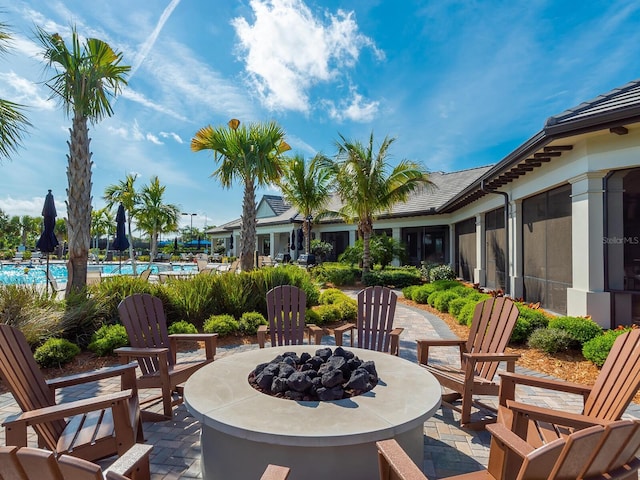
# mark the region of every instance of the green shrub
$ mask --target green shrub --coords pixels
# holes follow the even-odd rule
[[[218,333],[219,336],[222,337],[234,334],[238,332],[240,328],[238,321],[231,315],[227,314],[222,314],[220,315],[213,315],[206,320],[203,325],[203,331],[206,333]]]
[[[549,319],[549,328],[555,328],[567,331],[579,345],[580,349],[583,344],[595,337],[601,335],[603,332],[602,328],[592,320],[584,317],[574,317],[565,316]]]
[[[470,287],[464,286],[466,285],[462,285],[458,285],[453,287],[449,290],[455,293],[460,297],[465,297],[479,293],[478,291]]]
[[[516,321],[509,342],[513,344],[525,344],[528,340],[533,330],[532,329],[531,323],[527,318],[519,316]]]
[[[305,322],[308,324],[313,324],[318,325],[320,324],[322,320],[320,316],[314,309],[308,308],[306,311],[305,318]]]
[[[444,290],[436,293],[438,294],[434,299],[433,303],[433,307],[440,311],[445,313],[449,311],[449,303],[453,300],[459,298],[458,294],[450,290]]]
[[[413,295],[416,290],[421,286],[418,285],[412,285],[405,287],[402,289],[402,293],[404,297],[408,299],[413,300]]]
[[[553,354],[561,351],[565,351],[570,349],[575,341],[573,337],[565,330],[553,328],[537,328],[531,333],[528,340],[529,347],[538,349],[550,354]]]
[[[356,276],[360,276],[360,270],[348,265],[343,265],[335,263],[324,263],[312,269],[312,275],[321,283],[330,283],[336,286],[352,285],[355,284]]]
[[[51,338],[35,350],[34,357],[37,363],[44,368],[59,367],[73,360],[74,357],[80,353],[80,348],[76,345],[65,339],[57,338]]]
[[[448,305],[448,312],[452,315],[457,318],[459,314],[461,309],[468,303],[468,299],[464,297],[458,297],[451,300]]]
[[[121,324],[115,324],[113,325],[104,325],[94,332],[91,338],[91,341],[88,346],[89,350],[100,356],[112,355],[114,350],[117,348],[129,345],[129,341],[125,327]]]
[[[432,282],[431,283],[435,288],[437,290],[446,290],[455,288],[462,285],[459,281],[455,280],[447,279],[439,279]]]
[[[582,350],[582,353],[585,358],[601,368],[604,363],[617,337],[629,331],[631,329],[621,329],[609,330],[598,336],[584,343]]]
[[[245,312],[241,317],[239,321],[239,329],[242,334],[249,335],[256,335],[259,325],[267,325],[268,323],[264,316],[258,312]]]
[[[427,304],[429,296],[436,291],[436,287],[431,284],[428,284],[417,287],[413,292],[412,300],[420,304]]]
[[[313,309],[319,315],[319,321],[315,323],[319,326],[334,322],[340,319],[340,312],[336,305],[321,305]]]
[[[370,286],[374,285],[394,287],[395,288],[403,288],[410,285],[419,285],[422,281],[420,273],[418,269],[414,267],[404,267],[396,268],[388,268],[384,270],[372,270],[363,276],[362,280],[365,285]]]
[[[464,325],[470,326],[472,322],[474,312],[478,301],[472,300],[466,303],[460,310],[456,318],[459,324]]]
[[[517,344],[526,343],[532,333],[533,332],[538,329],[545,329],[548,325],[549,319],[541,310],[533,309],[521,304],[517,304],[519,315],[515,326],[511,336],[510,341]]]
[[[336,288],[330,288],[321,292],[319,298],[319,303],[324,305],[329,304],[337,303],[345,298],[349,298],[345,293],[340,290]]]
[[[456,278],[456,274],[450,266],[445,264],[446,265],[440,265],[429,269],[429,281],[433,282],[441,280],[453,280]]]
[[[443,291],[444,290],[436,290],[428,296],[427,301],[428,305],[435,308],[434,306],[436,299],[440,296]]]
[[[334,304],[338,312],[340,319],[348,322],[352,322],[356,320],[357,316],[358,305],[356,300],[349,298],[347,298]]]
[[[169,324],[168,331],[169,334],[197,334],[198,332],[196,326],[189,322],[182,320]]]

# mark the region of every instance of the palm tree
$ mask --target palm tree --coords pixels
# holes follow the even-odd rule
[[[160,184],[158,176],[151,177],[149,185],[143,186],[139,196],[139,204],[136,210],[136,221],[138,228],[150,235],[150,259],[152,260],[156,257],[157,251],[158,237],[159,233],[175,231],[178,226],[178,221],[180,214],[180,208],[174,204],[167,204],[163,203],[163,196],[166,189],[166,186]]]
[[[92,220],[91,234],[94,239],[94,248],[98,248],[98,241],[100,236],[107,235],[107,247],[109,239],[108,237],[109,233],[115,229],[114,217],[111,211],[106,207],[98,210],[93,210],[91,214]]]
[[[308,164],[302,155],[298,155],[286,160],[283,170],[283,174],[278,184],[286,201],[297,209],[305,220],[303,225],[305,238],[305,253],[309,254],[310,246],[310,235],[312,216],[323,213],[324,208],[330,197],[333,177],[330,160],[321,154],[317,154]]]
[[[111,210],[118,204],[122,203],[127,214],[127,231],[129,239],[129,256],[132,262],[133,274],[137,275],[135,260],[133,250],[132,219],[135,214],[136,208],[139,202],[139,195],[136,191],[134,185],[137,175],[131,174],[127,174],[124,181],[123,179],[117,184],[110,185],[105,188],[103,199],[107,202],[107,208]]]
[[[377,152],[374,151],[374,138],[371,132],[368,144],[346,140],[342,135],[336,145],[338,149],[336,167],[338,192],[344,205],[338,213],[347,220],[357,222],[358,232],[363,240],[363,275],[370,270],[370,241],[375,217],[400,202],[406,201],[408,195],[422,185],[432,185],[425,170],[415,162],[403,160],[392,168],[389,162],[389,149],[396,138],[385,137]]]
[[[276,122],[258,123],[240,126],[239,120],[232,119],[227,126],[213,127],[209,125],[199,130],[191,140],[191,149],[195,152],[207,149],[214,151],[214,161],[221,163],[211,176],[217,177],[223,187],[230,188],[236,179],[243,182],[244,188],[241,222],[240,245],[240,262],[241,270],[249,270],[253,268],[253,257],[256,246],[256,207],[255,190],[257,186],[264,186],[270,183],[275,183],[282,172],[282,154],[291,148],[284,141],[284,131]]]
[[[27,127],[31,126],[26,117],[21,111],[24,107],[16,103],[0,98],[0,163],[3,158],[9,158],[11,153],[16,151],[21,144],[24,134],[26,133]],[[6,53],[11,41],[11,36],[9,28],[7,24],[0,22],[0,54]]]
[[[82,45],[75,27],[72,28],[71,50],[59,34],[49,34],[39,27],[36,33],[37,37],[44,49],[43,56],[49,67],[54,67],[56,74],[46,83],[52,90],[51,97],[59,100],[67,115],[73,119],[70,134],[67,175],[68,181],[67,199],[69,254],[69,264],[72,274],[67,286],[67,293],[72,290],[80,290],[86,286],[86,274],[91,235],[91,213],[92,195],[90,138],[88,132],[88,122],[95,123],[114,113],[109,98],[115,97],[126,83],[125,75],[130,71],[131,66],[121,65],[122,53],[117,53],[106,43],[98,39],[88,38]]]

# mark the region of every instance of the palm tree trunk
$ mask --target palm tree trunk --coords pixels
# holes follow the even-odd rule
[[[370,241],[372,229],[372,224],[363,224],[361,228],[362,228],[363,240],[363,264],[362,268],[363,272],[363,276],[370,271],[370,263],[371,259],[370,250]]]
[[[253,269],[253,259],[256,246],[256,211],[255,188],[253,182],[246,181],[245,186],[243,200],[243,208],[241,220],[240,255],[240,266],[242,271],[249,271]]]
[[[71,274],[67,284],[66,293],[83,289],[86,285],[87,262],[90,243],[91,209],[92,199],[91,195],[92,183],[90,141],[88,134],[87,118],[79,113],[75,113],[70,134],[67,175],[68,180],[67,203],[68,222],[67,226],[69,251],[69,270]]]
[[[305,253],[308,254],[310,253],[310,243],[311,223],[309,220],[305,220],[304,224],[305,246]]]

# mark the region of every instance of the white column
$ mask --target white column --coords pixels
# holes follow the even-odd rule
[[[511,260],[510,259],[511,267],[511,287],[510,291],[513,298],[519,298],[523,297],[524,288],[523,283],[523,257],[522,222],[522,200],[515,200],[512,204],[510,220],[510,237],[511,243],[509,249]]]
[[[484,214],[476,214],[476,267],[474,270],[474,282],[484,286],[486,282],[486,243]]]
[[[269,234],[270,242],[270,248],[269,255],[272,260],[275,256],[276,248],[276,237],[274,232],[270,232]]]
[[[609,328],[611,321],[610,294],[604,291],[604,260],[603,237],[604,233],[603,216],[603,190],[602,179],[606,173],[600,172],[588,172],[568,180],[572,186],[572,287],[567,290],[567,314],[574,316],[591,315],[592,319],[605,328]]]

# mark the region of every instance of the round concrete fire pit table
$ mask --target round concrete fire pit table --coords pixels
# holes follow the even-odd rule
[[[337,401],[296,401],[274,397],[256,390],[248,383],[248,375],[258,364],[268,362],[283,352],[309,353],[313,355],[322,345],[303,345],[260,349],[231,355],[215,361],[194,373],[185,385],[184,394],[186,408],[201,423],[202,475],[205,480],[258,479],[269,463],[291,467],[290,480],[306,480],[373,479],[378,477],[376,441],[394,437],[421,468],[423,460],[423,424],[440,405],[441,387],[435,378],[422,367],[401,358],[370,350],[347,348],[363,361],[374,360],[379,377],[378,386],[365,394]]]

